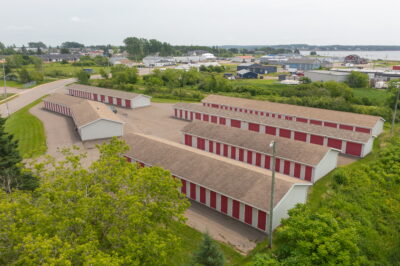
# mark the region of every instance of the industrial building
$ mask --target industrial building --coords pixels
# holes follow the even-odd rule
[[[232,111],[228,110],[202,106],[197,104],[179,103],[174,105],[174,111],[173,115],[177,118],[190,121],[195,120],[199,120],[209,122],[213,122],[222,125],[244,129],[270,135],[278,136],[304,142],[316,144],[333,148],[341,151],[342,153],[359,157],[363,157],[370,153],[372,149],[374,137],[370,134],[356,131],[344,130],[327,126],[322,126],[311,123],[296,122],[291,118],[282,119],[282,117],[276,117],[275,114],[268,114],[260,115],[257,113],[252,114],[244,112]]]
[[[345,82],[347,78],[350,73],[332,71],[322,70],[309,70],[311,71],[306,71],[304,72],[304,76],[309,78],[312,82],[319,81],[324,82],[328,81]]]
[[[117,117],[107,106],[101,103],[86,100],[62,94],[52,94],[43,100],[45,109],[51,111],[65,115],[72,118],[78,133],[82,141],[108,138],[116,136],[123,136],[123,130],[124,122]]]
[[[336,168],[339,151],[334,149],[313,144],[291,140],[283,137],[279,137],[266,134],[260,134],[245,130],[204,122],[196,121],[189,124],[182,129],[182,142],[186,145],[253,165],[267,169],[272,169],[272,149],[268,145],[273,141],[277,142],[276,153],[276,160],[275,171],[307,181],[315,182]]]
[[[94,101],[97,101],[108,104],[126,108],[136,108],[143,107],[151,105],[151,97],[146,95],[129,92],[118,90],[102,88],[79,84],[74,84],[67,86],[68,94],[72,96],[79,97]]]
[[[383,132],[384,119],[382,117],[331,110],[316,108],[292,105],[272,102],[216,95],[209,95],[202,100],[204,106],[246,113],[279,118],[290,121],[296,121],[326,127],[371,134],[376,136]]]
[[[124,155],[129,162],[136,162],[143,166],[157,166],[169,170],[174,178],[180,179],[182,183],[181,192],[190,199],[200,203],[218,212],[233,218],[264,232],[268,229],[268,216],[270,209],[271,171],[246,164],[173,142],[139,134],[128,134],[124,138],[131,149]],[[288,217],[287,211],[299,203],[305,203],[308,189],[311,183],[277,173],[274,200],[273,228],[277,227],[282,219]]]

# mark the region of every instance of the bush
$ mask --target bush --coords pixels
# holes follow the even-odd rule
[[[90,74],[83,70],[80,70],[82,71],[77,72],[76,76],[78,80],[79,83],[85,84],[89,84]]]
[[[355,71],[352,71],[347,77],[346,82],[350,87],[355,88],[365,88],[369,86],[369,77],[367,74]]]

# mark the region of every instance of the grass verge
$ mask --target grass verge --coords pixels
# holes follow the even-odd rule
[[[189,265],[194,252],[199,248],[203,240],[203,237],[202,233],[186,225],[176,224],[174,231],[179,235],[182,240],[183,248],[176,252],[174,257],[171,258],[170,265]],[[223,243],[217,242],[223,253],[226,261],[226,265],[243,265],[243,261],[245,257],[243,256],[231,247]]]
[[[32,107],[38,104],[42,101],[42,98],[35,101],[16,112],[11,115],[6,121],[5,128],[7,132],[13,134],[15,139],[19,141],[18,145],[19,151],[21,155],[24,159],[29,158],[33,158],[41,155],[45,153],[47,149],[45,133],[43,123],[36,117],[29,112]]]

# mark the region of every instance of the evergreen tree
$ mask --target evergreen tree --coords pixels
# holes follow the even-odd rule
[[[225,259],[222,252],[221,252],[219,248],[216,244],[211,238],[208,234],[204,234],[204,239],[202,244],[198,251],[194,254],[194,264],[196,265],[213,266],[219,266],[224,265]]]
[[[0,117],[0,185],[3,190],[9,193],[14,189],[31,190],[35,189],[38,185],[37,179],[28,173],[26,173],[22,170],[20,166],[22,159],[18,151],[18,145],[17,141],[13,140],[13,136],[5,132],[5,125],[6,119]]]

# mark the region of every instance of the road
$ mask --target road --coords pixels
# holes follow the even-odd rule
[[[8,116],[7,107],[8,103],[9,115],[17,111],[27,105],[47,94],[54,92],[56,90],[76,81],[76,78],[69,78],[48,83],[37,86],[30,89],[24,90],[20,93],[18,97],[5,103],[0,105],[0,116],[4,117]]]

